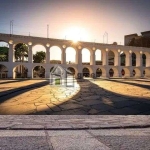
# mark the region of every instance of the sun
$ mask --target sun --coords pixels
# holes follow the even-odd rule
[[[71,40],[75,43],[78,43],[76,42],[81,41],[81,39],[84,40],[86,40],[88,36],[87,37],[87,33],[84,28],[78,27],[72,27],[68,28],[65,32],[65,36],[67,40]]]

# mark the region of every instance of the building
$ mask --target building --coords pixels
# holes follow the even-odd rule
[[[150,47],[150,31],[144,31],[146,32],[141,32],[141,35],[135,34],[137,33],[133,34],[127,35],[124,37],[124,42],[125,46],[129,46],[144,47]]]
[[[74,86],[74,77],[73,73],[69,70],[65,68],[60,67],[62,66],[56,65],[55,65],[50,72],[50,85],[54,85],[65,86]]]

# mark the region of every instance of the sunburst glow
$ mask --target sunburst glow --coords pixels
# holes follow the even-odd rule
[[[85,30],[85,29],[77,27],[72,27],[68,29],[67,29],[65,33],[66,34],[66,38],[67,40],[71,40],[75,43],[77,43],[77,42],[82,40],[86,41],[88,39],[88,35],[86,31]]]

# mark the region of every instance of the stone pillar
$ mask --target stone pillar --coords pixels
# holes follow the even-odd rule
[[[13,78],[14,80],[15,76],[15,72],[13,72],[13,68],[9,68],[8,72],[7,76],[8,74],[8,78]]]
[[[126,65],[124,66],[132,66],[132,53],[128,52],[127,54],[126,52]]]
[[[146,54],[146,67],[150,67],[150,56],[149,55],[147,56]]]
[[[66,48],[64,48],[62,49],[61,60],[61,64],[66,64]]]
[[[95,51],[91,51],[90,54],[90,65],[95,65]]]
[[[76,52],[76,63],[78,64],[78,68],[77,66],[78,70],[76,78],[81,79],[83,78],[82,68],[83,70],[82,65],[82,50],[80,46],[79,46]]]
[[[118,50],[115,54],[115,61],[114,66],[121,66],[120,61],[120,50],[118,53]]]
[[[145,69],[145,77],[150,77],[150,70],[149,69]]]
[[[49,47],[46,47],[46,64],[50,64],[50,51]]]
[[[121,71],[118,67],[116,72],[114,69],[114,73],[113,77],[121,77],[122,75],[121,76]]]
[[[143,72],[141,70],[137,72],[136,71],[135,77],[138,78],[142,77]]]
[[[32,49],[32,45],[29,45],[28,60],[28,63],[33,63],[33,56]]]
[[[50,70],[46,70],[45,73],[45,78],[50,78]]]
[[[77,53],[76,54],[76,62],[78,65],[82,65],[82,56],[81,49],[78,49]]]
[[[28,78],[32,78],[31,79],[33,78],[33,70],[31,65],[28,69]]]
[[[108,50],[107,48],[104,52],[103,50],[103,65],[109,66],[108,65]]]
[[[142,67],[143,66],[142,63],[143,63],[142,58],[142,54],[138,54],[137,56],[136,54],[136,66],[138,67]]]
[[[14,53],[13,44],[9,44],[9,57],[8,61],[11,63],[14,62]]]

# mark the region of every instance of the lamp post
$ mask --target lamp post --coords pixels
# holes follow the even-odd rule
[[[104,42],[104,38],[106,35],[107,41],[107,45],[108,43],[108,33],[106,31],[103,36],[103,44]]]
[[[11,20],[10,23],[10,35],[13,34],[13,20]]]

